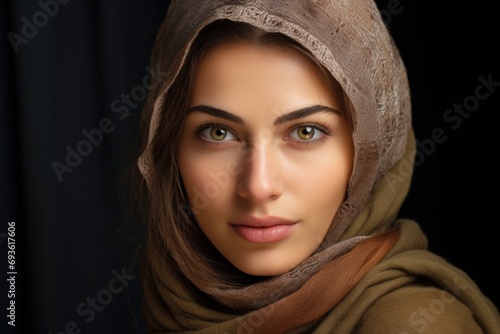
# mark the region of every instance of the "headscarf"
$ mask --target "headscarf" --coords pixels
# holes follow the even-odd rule
[[[190,47],[200,30],[212,22],[223,19],[248,23],[269,32],[279,32],[293,39],[309,50],[340,84],[354,107],[352,136],[355,150],[354,163],[346,199],[339,209],[326,236],[316,252],[291,271],[259,282],[236,288],[221,289],[211,282],[190,275],[188,270],[168,259],[161,249],[149,251],[143,278],[145,297],[145,318],[152,333],[190,332],[205,333],[261,333],[300,332],[325,327],[345,330],[338,333],[349,333],[377,295],[372,293],[367,300],[364,291],[376,283],[381,286],[380,293],[417,281],[417,277],[423,277],[443,287],[449,279],[459,277],[471,287],[457,296],[464,303],[471,304],[478,322],[486,331],[498,333],[498,311],[465,274],[427,251],[427,239],[415,222],[397,218],[399,210],[409,190],[416,148],[411,121],[410,90],[405,66],[373,0],[216,0],[212,1],[174,0],[157,35],[151,59],[152,67],[166,74],[160,86],[150,92],[144,108],[144,116],[149,126],[148,143],[137,164],[147,184],[156,165],[151,150],[151,144],[158,131],[166,94],[185,62]],[[384,273],[395,268],[403,268],[397,276],[389,278]]]

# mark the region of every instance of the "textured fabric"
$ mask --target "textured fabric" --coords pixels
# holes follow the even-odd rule
[[[354,333],[360,334],[365,333],[369,334],[376,333],[392,333],[396,327],[401,334],[414,332],[440,334],[480,334],[484,332],[474,320],[471,310],[463,303],[448,292],[438,288],[417,285],[403,287],[390,292],[380,298],[366,311]],[[398,313],[397,317],[390,316]]]
[[[407,333],[440,333],[437,329],[448,328],[442,333],[470,333],[464,330],[468,328],[474,329],[480,328],[481,333],[500,333],[500,316],[496,307],[479,289],[466,273],[448,263],[442,258],[427,251],[427,239],[415,222],[407,220],[402,220],[398,222],[401,232],[401,236],[398,242],[384,259],[378,263],[324,319],[315,329],[314,333],[392,333],[400,334]],[[397,304],[406,306],[397,308],[393,306],[385,308],[389,302],[398,299]],[[429,331],[422,329],[424,325],[422,318],[427,321]],[[459,324],[463,331],[451,332]],[[410,290],[412,295],[405,293]],[[432,286],[432,293],[428,292]],[[399,300],[399,297],[408,298]]]
[[[327,263],[322,269],[312,276],[297,290],[283,297],[278,289],[266,289],[268,295],[255,302],[266,305],[258,308],[254,303],[253,309],[237,318],[225,319],[224,315],[213,311],[208,307],[193,307],[193,302],[189,286],[178,284],[182,277],[173,278],[176,274],[165,268],[157,278],[164,286],[157,285],[153,290],[150,286],[146,287],[148,307],[154,314],[148,314],[150,323],[154,323],[153,332],[162,332],[165,328],[174,329],[180,331],[193,325],[200,330],[207,328],[209,332],[215,333],[223,328],[228,329],[232,332],[239,332],[243,333],[250,330],[258,323],[257,330],[261,333],[286,333],[293,330],[313,323],[321,318],[341,300],[364,276],[377,263],[390,251],[399,238],[399,229],[395,229],[362,241],[350,251]],[[174,307],[168,309],[171,315],[164,317],[164,301],[173,302]],[[194,317],[199,317],[196,325],[193,321]],[[224,319],[221,324],[216,324],[220,319]],[[153,279],[149,275],[145,281]],[[175,291],[171,290],[173,286],[177,287]],[[245,300],[242,295],[241,301]]]
[[[268,31],[284,33],[310,50],[340,83],[355,109],[353,116],[354,168],[350,179],[347,197],[337,213],[323,242],[314,254],[290,272],[238,288],[220,289],[215,282],[192,277],[186,269],[158,249],[150,249],[144,270],[145,316],[151,333],[184,332],[211,333],[350,333],[356,330],[366,333],[366,325],[378,321],[364,316],[391,317],[399,318],[397,324],[406,325],[406,313],[382,314],[378,301],[392,291],[409,286],[425,284],[447,291],[470,311],[470,328],[479,327],[486,333],[500,333],[498,311],[466,274],[427,251],[427,239],[415,222],[395,219],[410,185],[416,146],[411,124],[411,111],[409,89],[404,65],[374,2],[370,0],[348,1],[295,0],[289,1],[236,0],[230,1],[173,1],[157,37],[152,58],[152,67],[166,73],[166,80],[147,97],[143,116],[149,124],[149,144],[157,132],[163,105],[168,104],[164,97],[183,64],[192,41],[203,27],[218,19],[246,22]],[[357,281],[341,294],[342,279],[333,273],[354,269],[340,259],[366,250],[368,240],[378,240],[383,244],[389,243],[391,234],[383,234],[392,229],[398,230],[399,238],[387,254],[367,258],[369,267],[354,267]],[[314,293],[323,292],[332,299],[327,309],[305,310],[301,307],[314,307],[309,303],[291,305],[287,300],[314,286]],[[137,163],[147,183],[155,163],[148,145]],[[451,312],[437,321],[451,322],[464,313]],[[339,290],[324,289],[324,284],[339,286]],[[391,332],[402,333],[407,329],[394,327]],[[451,283],[458,282],[464,289],[459,289]]]

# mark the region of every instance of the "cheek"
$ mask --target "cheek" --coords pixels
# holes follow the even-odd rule
[[[239,164],[233,159],[228,158],[227,156],[207,155],[200,152],[192,154],[188,153],[179,155],[179,168],[191,208],[200,221],[212,212],[221,212],[222,207],[227,209],[229,203],[234,196],[235,180],[235,176],[239,171]]]
[[[287,167],[294,170],[293,181],[296,185],[297,191],[301,188],[303,192],[315,195],[330,197],[334,194],[342,194],[345,192],[350,176],[352,168],[352,155],[351,150],[347,147],[336,143],[332,143],[314,152],[300,153],[293,156],[288,163]]]
[[[339,207],[345,198],[348,184],[352,169],[352,155],[349,150],[343,151],[336,147],[326,147],[324,152],[308,156],[304,156],[300,161],[295,161],[295,165],[300,167],[290,178],[289,188],[295,194],[297,199],[304,202],[307,215],[317,217],[313,220],[318,220],[329,224],[333,218]],[[332,152],[339,152],[339,154],[332,154]]]
[[[350,169],[344,164],[332,163],[330,164],[326,164],[316,169],[309,179],[309,201],[321,205],[321,209],[335,213],[341,203],[345,197],[350,173]]]

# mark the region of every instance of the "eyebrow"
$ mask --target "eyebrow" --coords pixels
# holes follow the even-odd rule
[[[331,107],[326,106],[322,105],[314,105],[309,107],[303,108],[280,116],[274,121],[274,125],[278,125],[294,120],[308,116],[316,113],[323,112],[329,112],[334,113],[338,115],[342,115],[339,111]]]
[[[342,114],[339,111],[331,107],[323,105],[315,105],[303,108],[291,112],[283,115],[282,115],[275,119],[274,124],[275,126],[283,124],[287,122],[305,117],[316,113],[323,112],[328,112],[340,115]],[[187,110],[187,114],[198,111],[239,124],[240,125],[244,125],[245,123],[244,119],[239,116],[223,110],[213,107],[205,105],[197,105],[192,107]]]

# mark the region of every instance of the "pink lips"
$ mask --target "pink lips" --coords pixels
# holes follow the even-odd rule
[[[232,227],[239,236],[248,241],[254,243],[268,243],[280,241],[288,236],[296,226],[296,222],[282,218],[270,216],[261,218],[250,216],[252,217],[247,217],[241,220],[235,221],[230,223]]]

